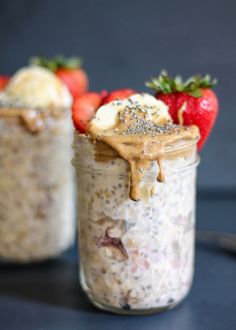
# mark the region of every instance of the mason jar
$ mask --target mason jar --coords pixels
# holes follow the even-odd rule
[[[69,110],[59,117],[47,115],[42,120],[36,121],[37,113],[28,109],[0,109],[0,233],[0,260],[6,262],[15,262],[20,263],[41,261],[58,256],[72,245],[74,241],[75,231],[74,188],[73,168],[71,164],[71,145],[73,137],[70,114]]]
[[[129,165],[116,152],[101,142],[93,143],[88,137],[75,133],[74,146],[75,155],[73,161],[76,171],[78,186],[78,216],[80,267],[80,284],[93,304],[102,309],[121,314],[147,314],[157,312],[174,307],[188,294],[192,282],[194,266],[195,208],[196,176],[196,168],[198,161],[196,141],[183,141],[170,148],[166,149],[162,164],[165,175],[165,181],[161,183],[157,182],[158,165],[155,161],[144,175],[141,185],[142,201],[135,202],[129,199]]]

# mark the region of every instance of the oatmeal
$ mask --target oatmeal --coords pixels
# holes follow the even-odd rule
[[[64,85],[52,74],[41,68],[26,68],[19,71],[11,80],[6,90],[0,97],[0,142],[1,146],[0,153],[0,259],[7,261],[22,262],[39,261],[58,256],[62,252],[66,250],[74,241],[74,198],[73,171],[70,165],[71,155],[72,129],[69,104],[70,96]]]
[[[129,199],[129,169],[125,161],[119,158],[108,161],[104,164],[96,161],[95,148],[93,144],[76,135],[74,146],[78,153],[75,158],[75,166],[77,171],[79,216],[81,271],[81,279],[83,288],[94,303],[120,309],[156,309],[175,304],[184,298],[188,292],[191,285],[193,270],[193,255],[195,215],[195,174],[196,156],[194,147],[188,155],[164,162],[166,181],[162,183],[155,182],[155,174],[157,170],[154,165],[142,183],[143,200],[136,202]],[[153,198],[147,198],[151,192]]]
[[[195,209],[195,185],[197,160],[196,145],[199,130],[194,126],[187,128],[173,124],[164,104],[148,95],[135,95],[126,100],[113,102],[100,108],[91,122],[87,137],[75,132],[74,145],[75,156],[73,162],[76,170],[78,186],[78,197],[81,279],[81,285],[93,303],[99,307],[120,313],[142,313],[156,311],[174,306],[186,296],[190,288],[193,274]]]

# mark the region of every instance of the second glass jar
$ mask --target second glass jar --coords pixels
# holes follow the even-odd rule
[[[26,263],[42,261],[57,257],[74,243],[75,231],[74,174],[71,164],[71,146],[73,135],[69,109],[65,116],[61,118],[48,117],[44,118],[45,128],[42,132],[33,134],[22,123],[21,119],[17,117],[8,118],[0,117],[0,142],[1,146],[0,155],[0,260],[3,262]]]

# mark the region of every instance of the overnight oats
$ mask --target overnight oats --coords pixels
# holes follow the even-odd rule
[[[74,241],[75,224],[74,199],[73,169],[70,165],[71,157],[71,145],[73,137],[70,112],[71,102],[71,96],[66,86],[57,78],[55,74],[44,68],[34,66],[21,69],[12,77],[4,90],[0,95],[0,234],[0,261],[21,262],[40,261],[57,256],[68,248]]]
[[[134,94],[134,92],[116,91],[114,99],[110,96],[101,97],[100,106],[95,94],[87,94],[87,102],[96,109],[93,115],[86,113],[81,103],[74,111],[73,116],[75,127],[74,148],[75,154],[73,162],[76,170],[78,185],[78,202],[80,261],[80,279],[82,287],[94,305],[100,308],[117,313],[128,314],[146,314],[156,312],[176,306],[188,293],[192,283],[194,264],[195,212],[196,168],[198,163],[197,144],[200,136],[198,126],[192,125],[174,124],[165,102],[147,94]],[[183,109],[181,115],[184,121]]]

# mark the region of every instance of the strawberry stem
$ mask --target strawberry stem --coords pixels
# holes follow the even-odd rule
[[[157,92],[167,94],[175,92],[185,92],[195,97],[201,97],[202,94],[201,91],[202,88],[211,88],[216,85],[217,81],[216,79],[212,79],[208,73],[203,77],[199,75],[194,75],[196,76],[191,77],[185,81],[183,81],[182,77],[178,75],[174,78],[171,78],[166,71],[163,70],[157,78],[153,78],[149,81],[145,83],[146,86],[153,89]]]
[[[59,69],[78,69],[82,66],[82,62],[80,58],[78,57],[70,57],[66,58],[62,55],[58,55],[52,58],[44,57],[37,57],[37,56],[30,58],[29,63],[33,65],[36,65],[44,67],[48,69],[53,72],[57,71]]]

